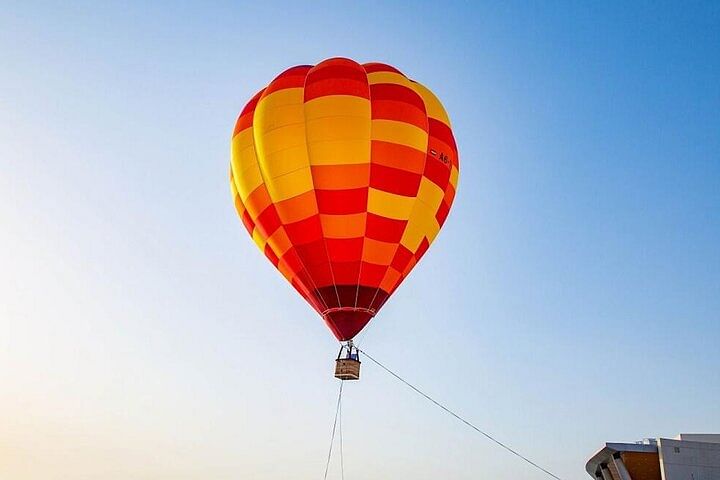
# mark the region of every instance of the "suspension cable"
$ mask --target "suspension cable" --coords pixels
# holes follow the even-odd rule
[[[343,443],[342,420],[342,400],[340,401],[339,410],[338,426],[339,444],[340,461],[341,471],[341,480],[344,480],[344,468],[343,447]],[[340,381],[344,384],[344,379]]]
[[[494,438],[494,437],[484,431],[431,397],[412,384],[407,381],[394,372],[367,353],[359,348],[356,348],[374,363],[401,382],[452,416],[466,425],[484,436],[491,441],[553,478],[557,480],[562,480],[562,479],[518,452],[518,451]]]
[[[336,430],[338,423],[338,419],[340,415],[341,409],[341,403],[344,381],[341,380],[336,407],[336,410],[332,430],[329,449],[327,457],[326,465],[323,479],[326,480],[328,475],[329,466],[331,458],[333,447]],[[342,455],[341,460],[342,462]]]

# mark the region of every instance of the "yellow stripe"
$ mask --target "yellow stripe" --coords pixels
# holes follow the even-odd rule
[[[369,118],[371,113],[371,108],[369,100],[361,97],[346,95],[331,95],[316,98],[305,103],[305,115],[308,120],[324,117],[338,116],[338,112],[342,112],[342,116],[351,116],[363,118]]]
[[[275,152],[271,154],[266,154],[263,160],[263,170],[268,172],[268,178],[275,178],[297,170],[307,166],[307,152],[304,144],[299,146],[289,148]]]
[[[359,117],[339,115],[310,119],[309,117],[306,123],[308,145],[310,146],[318,142],[343,140],[354,141],[363,140],[369,143],[370,137],[370,117],[368,113],[368,117]]]
[[[262,183],[262,178],[259,172],[252,133],[252,126],[236,134],[231,143],[231,167],[233,174],[235,185],[241,199],[244,201],[250,193]]]
[[[437,211],[444,196],[444,191],[434,183],[425,177],[423,176],[421,180],[417,196],[417,200],[424,203],[432,210]]]
[[[234,169],[239,174],[251,166],[258,164],[255,156],[254,146],[252,145],[243,149],[234,149],[235,145],[233,143],[233,149],[231,157],[231,161]]]
[[[229,179],[231,186],[231,190],[233,197],[238,196],[239,198],[239,194],[237,186],[237,182],[236,177],[233,170],[232,160],[232,156],[231,158],[230,171],[230,179]]]
[[[417,223],[414,223],[411,227],[410,223],[406,228],[401,239],[400,244],[409,250],[414,253],[416,252],[425,235],[423,231]]]
[[[459,177],[459,170],[453,165],[451,169],[450,179],[449,181],[452,186],[456,189],[457,189],[457,185]]]
[[[431,244],[441,228],[435,217],[437,211],[429,208],[423,204],[418,204],[413,211],[400,243],[414,253],[419,246],[423,238],[427,237]]]
[[[303,119],[292,123],[284,124],[279,124],[273,119],[265,117],[267,120],[276,124],[274,128],[263,133],[261,130],[262,124],[255,132],[255,142],[259,159],[261,162],[264,157],[289,148],[305,146],[305,124]]]
[[[389,218],[400,220],[407,220],[410,216],[415,201],[415,197],[408,197],[387,192],[373,188],[369,188],[368,197],[368,212]]]
[[[231,194],[234,200],[235,196],[239,196],[235,182],[235,180],[234,176],[232,172],[232,168],[231,168],[229,181],[231,189]]]
[[[253,145],[254,144],[253,131],[252,125],[239,132],[232,138],[232,144],[234,149],[242,150],[243,149]]]
[[[233,202],[237,213],[240,218],[242,218],[242,216],[246,210],[245,206],[242,201],[236,187],[235,180],[234,176],[231,173],[230,177],[231,195],[232,193]]]
[[[307,138],[307,146],[311,165],[330,165],[365,164],[370,162],[370,145],[371,109],[369,100],[355,96],[343,95],[332,95],[315,99],[305,104],[305,111]]]
[[[413,82],[407,78],[403,75],[393,72],[373,72],[368,74],[368,83],[371,85],[384,83],[397,84],[405,86],[409,88],[413,88]]]
[[[256,107],[254,115],[254,120],[259,119],[258,115],[261,111],[265,111],[279,107],[284,107],[288,105],[297,104],[302,105],[304,100],[304,87],[297,87],[278,90],[260,99]]]
[[[424,101],[428,117],[436,119],[444,123],[448,126],[451,126],[449,118],[442,104],[436,96],[426,87],[419,83],[413,82],[411,87],[419,94]]]
[[[256,107],[253,121],[254,127],[254,136],[258,160],[271,200],[275,203],[305,193],[313,188],[306,143],[306,133],[303,106],[303,88],[292,88],[277,91],[261,99]]]
[[[266,241],[262,236],[257,228],[254,228],[253,231],[252,238],[255,243],[262,253],[263,252],[266,244]]]
[[[271,199],[275,203],[288,199],[309,191],[313,189],[313,182],[310,167],[308,166],[290,173],[277,177],[268,180],[266,185]]]
[[[416,149],[424,153],[427,153],[428,136],[427,132],[416,126],[408,123],[391,120],[377,119],[372,121],[372,140],[378,140],[408,146]]]
[[[265,133],[276,128],[280,125],[285,125],[297,122],[297,119],[303,118],[303,103],[291,103],[293,104],[280,105],[273,107],[269,107],[265,106],[263,110],[263,114],[267,119],[267,121],[263,121],[261,133]]]
[[[309,144],[308,147],[310,154],[310,163],[313,165],[339,165],[362,164],[369,163],[370,155],[370,140],[336,140]]]
[[[236,185],[242,201],[245,202],[249,195],[259,186],[263,183],[263,180],[258,165],[256,164],[236,175]]]
[[[414,253],[419,246],[423,238],[427,237],[429,242],[432,242],[439,232],[440,226],[435,217],[435,215],[444,197],[444,191],[430,180],[423,176],[419,188],[417,198],[410,216],[407,226],[400,243]]]

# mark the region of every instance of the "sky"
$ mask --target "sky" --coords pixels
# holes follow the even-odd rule
[[[324,470],[338,386],[331,374],[338,344],[315,313],[258,252],[234,213],[227,178],[231,129],[244,102],[285,68],[338,56],[390,63],[434,90],[450,114],[460,154],[460,184],[453,210],[431,249],[359,339],[360,347],[477,425],[566,480],[585,478],[584,463],[606,441],[631,441],[686,432],[720,432],[720,5],[716,2],[267,2],[3,2],[0,18],[0,478],[19,480],[160,480],[320,478]],[[344,474],[350,480],[389,478],[534,480],[544,476],[450,417],[366,360],[360,382],[345,384],[343,408]],[[329,478],[341,478],[338,462],[332,461]]]

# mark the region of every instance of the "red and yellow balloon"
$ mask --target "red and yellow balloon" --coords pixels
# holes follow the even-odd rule
[[[313,66],[297,66],[284,71],[249,101],[239,116],[233,133],[230,181],[236,209],[250,235],[263,253],[321,316],[339,341],[351,340],[370,321],[424,255],[448,216],[456,191],[459,171],[458,152],[445,108],[430,90],[388,65],[377,63],[359,64],[347,58],[332,58]]]

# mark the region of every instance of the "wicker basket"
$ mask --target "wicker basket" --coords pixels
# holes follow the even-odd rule
[[[359,380],[360,376],[360,366],[361,362],[359,360],[348,358],[341,358],[336,360],[335,373],[335,377],[342,380]]]

